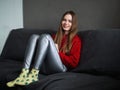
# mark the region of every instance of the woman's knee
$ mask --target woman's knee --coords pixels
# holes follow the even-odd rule
[[[32,36],[31,34],[30,40],[34,41],[38,40],[39,36],[40,35],[34,34]]]
[[[51,37],[49,34],[42,34],[40,37],[40,38],[49,40]]]
[[[42,43],[47,44],[49,41],[46,37],[47,34],[41,34],[38,40],[39,43]]]
[[[41,36],[37,34],[33,34],[32,33],[31,38],[39,38]]]

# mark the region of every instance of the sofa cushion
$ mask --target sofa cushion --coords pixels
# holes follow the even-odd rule
[[[41,30],[37,29],[26,29],[22,28],[20,29],[15,29],[11,31],[6,42],[2,52],[1,55],[1,57],[8,58],[6,59],[11,59],[23,61],[24,59],[25,50],[28,42],[28,40],[32,33],[33,34],[38,34],[47,33],[51,34],[56,32],[53,30],[49,30],[39,29]]]
[[[95,30],[83,31],[78,34],[81,36],[83,45],[82,43],[83,48],[82,49],[80,62],[78,67],[72,71],[79,72],[85,72],[99,74],[103,74],[116,75],[120,75],[120,31],[119,29],[116,29],[112,30]]]
[[[0,83],[6,82],[6,77],[11,75],[15,73],[16,74],[20,74],[19,73],[21,70],[22,66],[22,62],[17,61],[10,59],[5,59],[0,57],[0,70],[1,68],[0,73],[1,71],[0,76]],[[15,78],[11,78],[7,80],[11,80],[10,79],[12,80]],[[19,75],[15,75],[17,76]]]

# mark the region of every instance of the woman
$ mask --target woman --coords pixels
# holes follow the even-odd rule
[[[36,81],[38,81],[38,77],[39,71],[43,72],[46,74],[50,74],[54,73],[65,72],[68,70],[75,68],[78,64],[80,57],[81,44],[81,40],[77,35],[77,19],[76,14],[72,11],[68,11],[64,13],[61,19],[60,25],[57,33],[51,37],[51,36],[47,34],[37,35],[32,35],[28,44],[25,56],[24,63],[22,71],[18,77],[14,80],[7,83],[8,88],[9,87],[12,87],[16,85],[27,85]],[[33,57],[34,56],[35,56],[34,61],[35,61],[31,69],[31,64]]]

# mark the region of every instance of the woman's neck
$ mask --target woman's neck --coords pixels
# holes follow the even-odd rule
[[[69,34],[69,31],[65,31],[64,34],[67,35]]]

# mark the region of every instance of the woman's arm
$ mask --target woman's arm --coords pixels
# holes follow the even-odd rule
[[[75,68],[78,64],[80,59],[81,45],[81,40],[77,35],[73,40],[72,42],[73,44],[70,51],[69,55],[64,54],[66,53],[60,52],[59,53],[59,54],[64,65],[65,65],[69,68]]]

